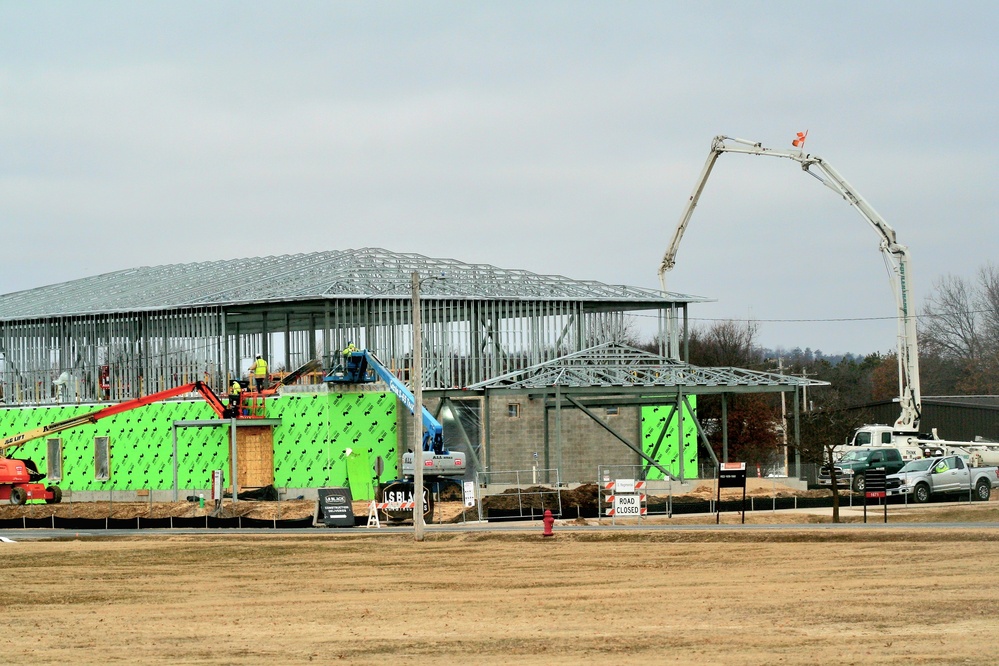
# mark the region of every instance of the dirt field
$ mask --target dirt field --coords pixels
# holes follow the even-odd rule
[[[0,543],[0,577],[8,594],[4,602],[7,628],[0,640],[5,662],[26,664],[295,664],[314,663],[409,664],[432,663],[519,664],[641,663],[739,664],[994,663],[994,629],[999,615],[999,529],[880,529],[874,525],[808,531],[789,529],[661,530],[600,532],[559,525],[554,538],[542,539],[540,531],[443,533],[428,529],[426,542],[367,529],[307,531],[290,536],[205,535]],[[974,520],[997,519],[994,503],[975,506]],[[940,507],[935,518],[954,519],[960,509]]]

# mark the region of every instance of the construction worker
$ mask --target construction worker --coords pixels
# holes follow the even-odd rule
[[[347,347],[343,348],[342,354],[346,361],[350,357],[351,353],[359,351],[352,341],[349,341]]]
[[[255,381],[257,392],[262,392],[266,387],[268,372],[267,362],[266,362],[259,353],[255,359],[254,363],[251,367],[251,372]]]
[[[240,397],[242,390],[242,386],[238,380],[234,379],[231,384],[229,395],[229,402],[230,408],[238,408],[240,403]]]

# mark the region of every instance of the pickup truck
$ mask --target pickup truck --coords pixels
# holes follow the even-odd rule
[[[926,458],[909,462],[896,474],[886,476],[886,493],[890,496],[911,494],[917,503],[925,503],[934,495],[962,493],[966,496],[972,489],[972,497],[977,500],[984,501],[989,499],[992,487],[999,484],[999,467],[970,467],[966,457],[957,455]]]
[[[853,490],[857,492],[864,492],[866,487],[865,474],[870,469],[884,469],[887,474],[894,474],[902,469],[905,464],[901,453],[897,448],[878,447],[874,448],[852,448],[842,455],[834,464],[836,469],[837,485],[851,485]],[[821,467],[817,478],[820,485],[832,486],[830,470],[828,465]]]

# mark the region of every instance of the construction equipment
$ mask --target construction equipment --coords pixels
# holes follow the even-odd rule
[[[890,275],[896,306],[900,414],[893,426],[866,425],[857,430],[850,444],[861,446],[888,446],[902,449],[904,453],[921,450],[924,455],[939,455],[938,451],[966,453],[986,462],[999,462],[999,450],[995,444],[972,442],[949,442],[941,439],[935,434],[920,433],[921,399],[915,310],[912,304],[910,257],[907,247],[898,243],[895,231],[857,191],[825,160],[800,150],[787,151],[764,148],[761,143],[719,135],[713,139],[710,152],[660,265],[659,276],[662,291],[666,292],[665,274],[674,267],[679,244],[718,157],[725,152],[785,158],[799,163],[803,171],[845,199],[874,229],[880,238],[880,248]],[[802,146],[804,137],[800,135],[793,145]]]
[[[380,378],[415,417],[415,397],[406,385],[382,364],[373,353],[367,350],[347,351],[343,356],[343,362],[325,377],[324,381],[339,384],[350,384],[374,382]],[[424,478],[428,486],[439,486],[443,482],[455,482],[451,477],[462,477],[467,469],[465,453],[445,450],[442,426],[424,406],[421,414],[424,431],[421,446]],[[382,509],[387,520],[404,520],[411,516],[412,510],[404,505],[414,503],[414,464],[415,454],[411,451],[403,452],[402,469],[403,478],[391,482],[382,489],[382,497],[385,504],[391,504],[392,508]],[[424,488],[424,518],[430,517],[433,510],[433,497]]]
[[[156,402],[195,392],[200,393],[220,418],[229,412],[208,384],[195,382],[76,416],[4,438],[0,444],[0,500],[9,500],[12,504],[21,505],[30,499],[39,500],[43,499],[48,503],[60,503],[63,491],[56,485],[46,486],[37,483],[47,475],[38,470],[34,462],[28,459],[16,459],[7,457],[7,452],[33,440],[87,424]]]
[[[323,381],[344,384],[373,382],[380,378],[408,409],[410,413],[415,415],[415,397],[406,385],[382,364],[373,353],[367,350],[357,350],[344,356],[344,363],[326,376]],[[424,406],[421,416],[424,428],[422,449],[425,454],[423,462],[424,473],[433,476],[463,476],[466,471],[465,453],[444,450],[443,427]],[[414,456],[411,451],[403,454],[403,476],[412,477]]]
[[[893,427],[900,432],[915,433],[919,426],[921,404],[919,378],[915,312],[911,302],[910,263],[908,249],[897,242],[895,232],[863,197],[827,162],[815,155],[806,154],[802,150],[786,151],[765,148],[758,142],[724,136],[716,136],[712,142],[711,150],[660,265],[659,274],[661,288],[665,292],[665,274],[674,267],[676,255],[680,242],[716,161],[725,152],[778,157],[797,161],[804,171],[838,194],[857,210],[879,235],[881,251],[892,276],[891,285],[896,301],[898,332],[899,389],[901,412]]]
[[[239,409],[230,415],[235,418],[266,418],[266,400],[277,395],[279,389],[295,382],[310,373],[322,370],[322,362],[314,358],[295,370],[285,375],[277,382],[260,391],[250,390],[251,382],[241,382],[244,389],[240,394]],[[228,419],[230,414],[226,413],[223,417]]]

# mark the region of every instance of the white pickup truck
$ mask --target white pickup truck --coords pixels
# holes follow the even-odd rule
[[[934,495],[963,493],[966,497],[971,489],[974,500],[984,501],[989,499],[992,487],[999,484],[999,467],[970,467],[966,457],[957,455],[924,458],[908,462],[898,473],[886,476],[886,495],[912,495],[915,502],[920,503],[927,502]]]

